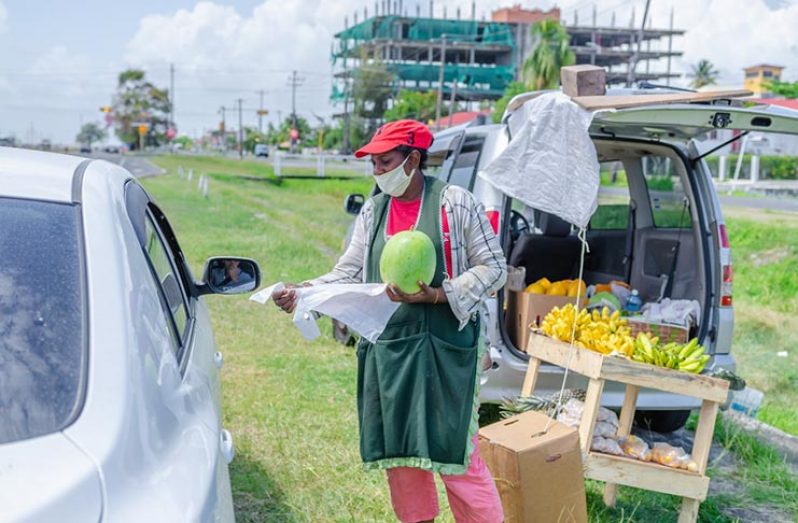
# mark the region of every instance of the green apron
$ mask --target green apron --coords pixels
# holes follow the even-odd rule
[[[477,375],[479,323],[471,320],[462,331],[447,302],[436,304],[401,304],[375,344],[362,339],[357,348],[358,364],[358,381],[357,385],[361,456],[367,468],[416,467],[446,474],[465,474],[473,447],[472,438],[477,429]],[[426,176],[420,215],[415,229],[426,233],[432,240],[436,248],[437,266],[431,287],[440,287],[446,275],[441,223],[441,194],[446,184]],[[386,242],[385,233],[390,197],[381,194],[375,197],[374,216],[366,277],[368,283],[380,283],[379,259]]]

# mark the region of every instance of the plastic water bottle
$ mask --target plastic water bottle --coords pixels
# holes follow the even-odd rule
[[[638,290],[634,289],[629,297],[626,302],[625,307],[626,311],[631,312],[639,312],[642,307],[642,300],[639,295]]]
[[[740,391],[733,391],[730,405],[731,409],[741,412],[751,417],[756,417],[758,411],[764,397],[764,393],[758,390],[747,387]]]

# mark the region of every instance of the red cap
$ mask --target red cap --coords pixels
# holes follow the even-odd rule
[[[372,154],[381,154],[392,150],[399,146],[408,146],[426,150],[433,144],[433,135],[427,126],[415,120],[400,120],[387,123],[380,127],[372,138],[370,142],[355,152],[355,157],[360,158]]]

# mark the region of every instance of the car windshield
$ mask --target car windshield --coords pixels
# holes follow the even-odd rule
[[[28,200],[0,198],[0,444],[47,434],[61,429],[71,422],[80,406],[85,356],[83,337],[83,316],[78,227],[78,208],[72,205]]]

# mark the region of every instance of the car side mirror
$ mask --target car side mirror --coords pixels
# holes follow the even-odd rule
[[[346,212],[350,214],[355,215],[359,214],[365,202],[365,197],[361,194],[351,194],[346,197],[345,202],[344,208]]]
[[[237,257],[212,257],[207,260],[204,268],[202,281],[198,286],[199,295],[212,294],[222,294],[226,295],[239,294],[253,291],[259,287],[261,280],[261,274],[258,264],[252,259]]]

